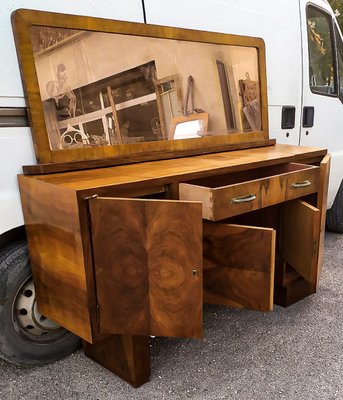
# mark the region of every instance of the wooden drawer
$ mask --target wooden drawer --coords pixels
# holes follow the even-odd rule
[[[319,191],[319,167],[308,165],[291,163],[272,166],[219,176],[210,177],[187,182],[179,184],[179,196],[180,200],[201,201],[203,205],[203,218],[209,220],[216,221],[300,197]]]

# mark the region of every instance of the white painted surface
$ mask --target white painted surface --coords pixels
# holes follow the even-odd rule
[[[0,85],[0,97],[22,97],[23,93],[12,30],[10,18],[12,12],[16,9],[23,8],[65,13],[70,14],[82,15],[138,22],[143,22],[143,16],[141,0],[125,0],[125,2],[118,0],[101,0],[101,2],[94,0],[87,1],[81,0],[66,1],[46,0],[0,0],[0,28],[1,48]]]
[[[145,0],[147,22],[157,24],[261,37],[266,44],[270,136],[276,138],[279,143],[299,144],[301,128],[302,88],[304,88],[304,105],[316,106],[315,127],[308,136],[301,135],[301,144],[306,145],[328,147],[333,155],[332,172],[330,180],[330,201],[332,201],[343,174],[343,141],[340,134],[343,124],[342,103],[337,99],[328,103],[322,102],[323,96],[310,97],[307,74],[308,68],[306,40],[302,47],[301,34],[307,38],[305,21],[300,19],[300,3],[303,10],[306,0],[244,0],[199,0],[195,3],[191,1],[171,0],[167,1],[153,0]],[[94,0],[86,2],[79,0],[68,2],[58,2],[51,0],[0,0],[0,34],[2,45],[2,61],[0,71],[0,107],[24,106],[23,93],[10,22],[10,14],[14,9],[27,8],[124,20],[143,22],[143,14],[140,0],[125,0],[125,7],[120,0],[102,0],[101,4]],[[23,223],[16,179],[16,174],[21,172],[21,166],[25,164],[33,164],[35,159],[29,129],[1,128],[0,133],[0,158],[5,161],[1,164],[0,221],[0,234]],[[296,127],[288,131],[281,130],[281,111],[283,105],[291,105],[296,107]],[[315,0],[311,3],[319,4],[326,9],[331,10],[325,0]]]
[[[0,135],[1,162],[0,175],[0,234],[23,224],[23,219],[17,181],[17,174],[22,173],[22,165],[30,165],[35,164],[35,159],[31,136],[31,132],[29,128],[0,128]]]
[[[269,128],[271,138],[276,138],[278,143],[295,144],[328,148],[332,156],[328,204],[331,205],[343,176],[343,142],[342,138],[343,120],[343,106],[340,100],[312,94],[309,88],[307,37],[307,27],[304,12],[308,0],[243,0],[198,0],[195,7],[194,2],[182,0],[170,0],[167,4],[158,0],[145,0],[147,22],[157,24],[260,37],[265,41],[266,46]],[[281,120],[282,106],[296,106],[296,115],[295,128],[290,130],[281,130]],[[309,129],[309,135],[305,135],[306,129],[302,129],[302,106],[315,106],[315,127]],[[326,10],[332,15],[332,10],[326,0],[313,0],[310,4],[315,4]]]
[[[270,137],[275,138],[281,143],[299,144],[300,115],[301,103],[301,76],[302,64],[299,9],[298,0],[247,0],[243,1],[235,0],[198,0],[196,4],[190,1],[178,0],[171,0],[167,2],[162,2],[158,0],[145,0],[147,21],[149,23],[235,34],[260,37],[265,41],[266,47],[267,69],[268,100],[270,107],[269,111]],[[285,137],[287,132],[281,129],[281,105],[292,105],[296,107],[296,127],[289,131],[289,137]]]
[[[104,0],[100,2],[93,0],[86,2],[82,0],[65,1],[45,0],[0,0],[0,26],[1,48],[0,80],[0,107],[24,107],[25,103],[13,37],[10,16],[14,9],[25,8],[65,13],[139,22],[143,22],[143,16],[141,0],[125,0],[125,7],[121,0]],[[0,128],[0,188],[0,234],[1,234],[23,224],[23,219],[17,180],[17,174],[22,172],[22,165],[32,165],[36,162],[29,128]]]
[[[327,147],[332,157],[328,199],[328,204],[331,206],[343,177],[343,119],[343,105],[340,99],[336,97],[329,97],[311,92],[309,78],[308,37],[306,23],[306,8],[308,1],[304,0],[300,0],[302,17],[303,21],[302,27],[304,56],[303,67],[304,65],[303,106],[313,106],[315,110],[314,115],[314,126],[310,128],[301,128],[301,137],[300,144],[307,146]],[[331,14],[331,9],[325,1],[319,1],[320,7]]]

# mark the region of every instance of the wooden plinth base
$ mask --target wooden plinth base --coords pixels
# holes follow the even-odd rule
[[[303,278],[299,278],[285,286],[276,286],[274,293],[274,303],[281,306],[285,307],[289,306],[302,299],[314,293],[315,293],[315,289]]]
[[[85,355],[92,359],[121,378],[135,387],[138,387],[149,381],[150,375],[150,358],[149,337],[143,336],[119,335],[110,335],[99,339],[96,343],[90,344],[83,341],[83,346]]]

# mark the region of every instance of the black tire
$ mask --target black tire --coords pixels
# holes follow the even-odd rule
[[[80,345],[80,339],[71,333],[40,315],[36,309],[29,256],[26,241],[18,241],[0,251],[0,357],[10,362],[21,365],[43,365],[62,358],[74,352]],[[29,307],[18,309],[27,298]],[[34,317],[35,327],[29,322],[26,327],[24,323]],[[38,314],[43,325],[39,324]],[[33,290],[24,289],[31,286]]]
[[[343,233],[343,179],[337,193],[335,199],[331,208],[327,211],[327,215],[326,220],[327,229],[333,232],[339,233]]]

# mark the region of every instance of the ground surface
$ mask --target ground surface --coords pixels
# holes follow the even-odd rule
[[[17,367],[0,360],[0,400],[58,400],[79,399],[120,400],[189,399],[204,400],[231,399],[254,400],[293,399],[320,400],[343,399],[343,236],[327,233],[323,275],[318,293],[286,309],[277,306],[271,313],[263,313],[210,306],[205,307],[205,339],[200,341],[155,338],[152,342],[152,368],[151,381],[138,389],[133,388],[83,355],[80,351],[63,360],[47,366],[30,368]]]

